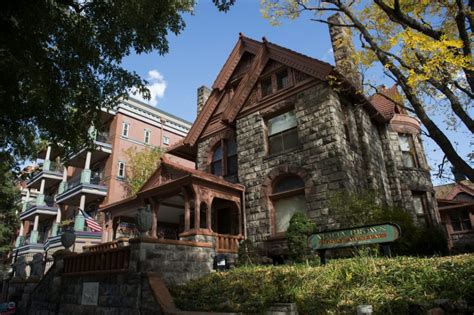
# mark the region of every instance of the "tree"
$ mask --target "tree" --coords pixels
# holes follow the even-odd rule
[[[35,154],[35,144],[38,138],[45,138],[51,143],[58,144],[58,149],[75,150],[88,141],[88,129],[91,123],[100,129],[101,108],[111,109],[130,91],[149,97],[149,92],[145,86],[147,82],[139,77],[138,73],[128,71],[121,67],[122,59],[134,51],[139,54],[154,51],[164,55],[169,49],[167,38],[168,33],[178,34],[186,27],[181,14],[192,12],[195,0],[168,0],[158,1],[150,0],[86,1],[74,0],[32,1],[21,0],[4,2],[0,14],[0,104],[0,149],[19,157],[28,157]]]
[[[334,25],[334,23],[325,18],[327,13],[340,13],[345,22],[336,25],[350,28],[357,32],[361,49],[357,57],[364,66],[382,65],[385,72],[403,91],[404,102],[399,104],[418,117],[426,129],[427,135],[435,141],[455,169],[474,181],[474,170],[467,161],[460,156],[447,136],[433,120],[433,112],[428,109],[434,103],[438,112],[445,111],[449,114],[447,118],[459,121],[470,133],[474,133],[474,122],[469,112],[473,105],[474,91],[474,69],[472,55],[473,43],[472,39],[474,20],[471,10],[474,6],[474,2],[465,0],[416,1],[408,0],[376,0],[363,3],[351,0],[325,0],[321,1],[299,0],[280,1],[276,0],[265,0],[263,6],[263,15],[276,24],[282,18],[297,18],[304,12],[314,14],[313,21]]]
[[[10,246],[15,234],[15,232],[19,224],[17,212],[19,211],[19,206],[18,204],[20,196],[19,191],[16,187],[14,175],[10,168],[10,163],[8,162],[8,158],[0,154],[0,256],[10,250]]]
[[[127,160],[126,175],[124,186],[128,192],[128,196],[132,196],[139,191],[139,190],[156,169],[159,165],[161,156],[161,151],[159,148],[147,147],[142,150],[138,150],[137,147],[131,147],[124,151]]]

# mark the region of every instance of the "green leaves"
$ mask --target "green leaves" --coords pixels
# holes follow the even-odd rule
[[[121,67],[122,59],[134,51],[138,53],[157,51],[160,55],[168,52],[168,33],[178,34],[186,27],[181,15],[190,12],[195,4],[193,0],[176,1],[168,0],[159,1],[149,0],[125,1],[51,1],[41,0],[37,1],[17,1],[4,3],[0,12],[0,70],[2,74],[0,81],[0,147],[17,157],[23,158],[34,157],[37,139],[43,138],[54,144],[63,156],[89,143],[87,131],[91,124],[100,129],[103,124],[101,120],[101,108],[111,108],[133,88],[144,92],[146,83],[134,72],[128,71]]]
[[[437,299],[463,299],[471,303],[474,299],[474,255],[460,255],[460,256],[436,258],[418,258],[400,257],[392,259],[363,257],[350,259],[330,260],[326,266],[310,267],[306,265],[278,266],[257,266],[236,268],[224,273],[214,273],[200,279],[192,281],[184,286],[173,289],[173,296],[179,309],[198,311],[261,313],[271,304],[285,302],[296,302],[299,314],[353,314],[359,304],[373,304],[375,314],[407,314],[409,305],[413,303],[430,303]]]

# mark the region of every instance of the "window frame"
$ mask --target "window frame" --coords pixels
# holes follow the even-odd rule
[[[290,67],[281,67],[281,66],[269,73],[264,75],[262,78],[259,78],[258,91],[259,98],[262,99],[269,97],[287,89],[293,86],[295,81],[293,76],[294,74]],[[279,88],[278,83],[278,76],[286,71],[287,77],[287,85]],[[270,93],[264,95],[263,83],[268,81],[270,82]]]
[[[162,141],[163,145],[169,146],[170,144],[170,138],[167,136],[163,135],[162,137]]]
[[[147,129],[144,129],[144,143],[146,144],[150,144],[151,142],[151,130]]]
[[[470,213],[470,211],[464,211],[460,210],[462,211],[454,211],[448,215],[451,227],[453,233],[467,233],[473,231],[473,226],[471,222]],[[453,222],[459,224],[461,228],[460,230],[456,230],[455,231]],[[467,222],[470,227],[470,228],[465,229],[463,226],[463,222]],[[463,213],[467,214],[467,218],[464,219],[461,217]],[[457,220],[453,220],[453,217],[457,218],[455,219]]]
[[[424,220],[427,226],[432,226],[432,219],[428,203],[427,193],[423,191],[412,191],[412,197],[413,201],[412,201],[415,214],[417,218],[424,218]],[[420,198],[423,212],[423,214],[421,213],[416,212],[415,204],[414,202],[415,198]]]
[[[272,156],[277,155],[294,150],[300,146],[300,141],[298,131],[298,120],[296,116],[296,109],[292,106],[293,107],[288,107],[283,110],[276,113],[270,116],[264,118],[265,126],[266,150],[267,156]],[[270,135],[269,126],[269,121],[275,118],[286,114],[293,111],[295,116],[296,125],[287,129],[278,132],[274,134]],[[283,135],[291,133],[289,132],[296,132],[296,144],[288,148],[284,148]],[[275,152],[272,151],[271,140],[272,138],[276,138],[281,137],[282,144],[283,150]]]
[[[213,174],[213,175],[221,177],[225,179],[230,178],[228,177],[238,176],[238,156],[237,143],[236,139],[222,138],[213,146],[210,152],[209,163],[209,173]],[[235,174],[229,174],[229,158],[236,156],[236,170]],[[228,144],[230,141],[234,141],[236,146],[235,154],[229,155],[228,151]],[[220,146],[222,150],[222,158],[218,160],[214,160],[214,153]],[[215,174],[213,166],[216,162],[220,162],[221,167],[221,171],[222,171],[220,175]]]
[[[275,202],[280,200],[302,195],[306,201],[305,187],[306,185],[303,179],[299,175],[295,174],[287,174],[278,177],[274,180],[271,186],[271,192],[268,196],[271,204],[271,215],[270,213],[271,221],[271,233],[273,237],[284,238],[286,231],[282,231],[278,232],[277,229],[277,223],[276,219],[277,215],[277,210],[275,204]],[[290,177],[298,177],[302,181],[304,186],[299,188],[291,189],[282,192],[274,193],[275,188],[278,183]],[[306,208],[305,210],[307,214],[308,209],[306,204]]]
[[[126,163],[122,161],[119,161],[118,164],[117,172],[117,176],[118,178],[123,179],[126,177]],[[121,172],[123,173],[121,176]]]
[[[402,163],[403,167],[412,168],[419,168],[420,166],[420,162],[418,158],[417,152],[412,134],[406,133],[398,133],[398,138],[400,151],[402,155]],[[408,145],[409,149],[408,151],[403,150],[402,146],[401,145],[401,137],[406,137],[408,141]],[[405,161],[404,156],[405,154],[409,154],[413,162],[413,166],[407,166],[404,161]]]
[[[127,122],[123,122],[122,125],[122,129],[121,136],[128,138],[129,134],[130,124]]]

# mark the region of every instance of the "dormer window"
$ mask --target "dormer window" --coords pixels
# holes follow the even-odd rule
[[[212,153],[211,169],[211,173],[215,175],[224,177],[227,181],[236,182],[237,180],[237,149],[235,140],[231,139],[222,139],[215,147]]]
[[[276,74],[277,90],[280,90],[285,88],[289,86],[289,81],[288,70],[284,69],[286,70],[279,72]]]
[[[271,74],[260,80],[260,97],[263,98],[268,96],[279,91],[287,88],[291,85],[291,81],[290,70],[285,68],[285,69],[275,72]]]
[[[269,77],[261,81],[261,91],[262,97],[268,96],[269,95],[273,93],[272,88],[272,82],[271,77]]]

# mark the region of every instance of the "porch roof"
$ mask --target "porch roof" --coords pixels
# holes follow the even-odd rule
[[[147,198],[166,198],[174,195],[182,191],[184,186],[194,185],[206,188],[210,190],[215,190],[228,193],[235,196],[240,196],[245,189],[243,185],[239,184],[231,183],[218,176],[184,166],[172,161],[166,157],[162,157],[160,165],[145,183],[136,195],[100,208],[101,211],[112,211],[122,209],[140,204]]]

